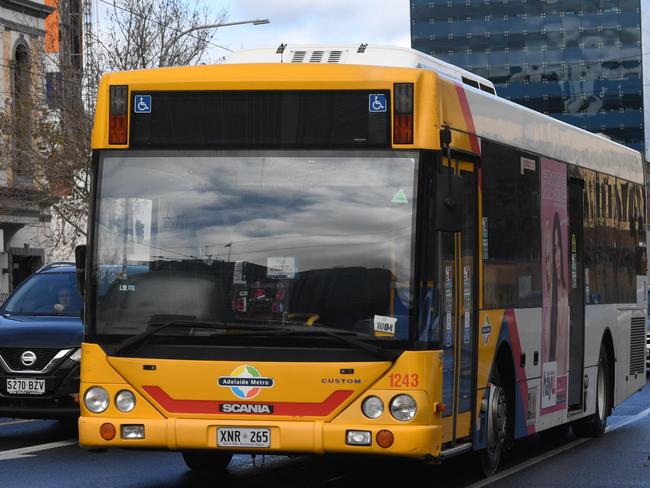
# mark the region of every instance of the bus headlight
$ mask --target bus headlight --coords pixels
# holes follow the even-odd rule
[[[129,412],[133,410],[135,406],[136,402],[135,397],[133,393],[127,390],[122,390],[116,395],[115,402],[116,407],[122,412]]]
[[[363,402],[362,406],[362,410],[365,416],[372,419],[375,419],[382,415],[384,411],[384,405],[381,399],[375,396],[368,396]]]
[[[86,407],[90,412],[95,413],[101,413],[105,411],[108,407],[109,403],[109,396],[105,389],[95,386],[87,390],[84,396],[84,403]]]
[[[390,405],[390,410],[393,417],[398,420],[406,422],[413,419],[417,411],[417,407],[415,399],[409,395],[402,394],[393,398]]]

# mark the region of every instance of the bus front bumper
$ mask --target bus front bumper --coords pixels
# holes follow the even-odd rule
[[[324,454],[329,453],[340,453],[397,456],[415,458],[437,457],[440,453],[441,439],[441,430],[440,426],[380,424],[341,425],[316,421],[249,421],[190,419],[142,419],[81,416],[79,420],[79,443],[84,448],[114,448],[163,449],[175,451],[217,449],[232,452],[281,454],[300,453]],[[217,447],[218,428],[229,427],[270,429],[270,448],[235,447]],[[347,433],[351,430],[371,432],[371,445],[347,445]],[[144,425],[144,439],[125,439],[120,436],[122,425]],[[395,439],[390,447],[380,447],[377,442],[377,433],[382,430],[389,430]],[[111,440],[104,440],[100,434],[100,426],[109,422],[116,428],[116,436]]]

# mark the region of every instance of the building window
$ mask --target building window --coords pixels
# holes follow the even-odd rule
[[[15,153],[13,159],[13,168],[16,176],[28,176],[32,174],[32,166],[29,158],[30,153],[29,149],[31,141],[31,114],[32,110],[31,103],[30,70],[31,65],[29,52],[27,46],[21,43],[16,48],[13,61],[13,89],[14,147]]]

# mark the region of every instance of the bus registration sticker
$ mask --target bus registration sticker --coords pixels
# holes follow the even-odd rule
[[[396,326],[397,318],[377,315],[375,315],[373,320],[374,324],[374,331],[378,333],[377,335],[387,335],[394,336],[396,331]]]
[[[269,428],[255,428],[233,427],[219,427],[217,430],[217,446],[222,447],[240,447],[267,448],[271,448],[271,432]]]

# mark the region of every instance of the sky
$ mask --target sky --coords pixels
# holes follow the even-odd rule
[[[366,43],[376,45],[390,45],[410,47],[410,25],[409,0],[227,0],[223,1],[205,0],[205,4],[217,11],[222,6],[228,10],[228,22],[258,19],[270,19],[270,24],[253,26],[252,24],[219,28],[212,42],[232,50],[262,47],[277,47],[280,43],[295,44],[353,44]],[[217,56],[228,56],[230,52],[214,48]]]

